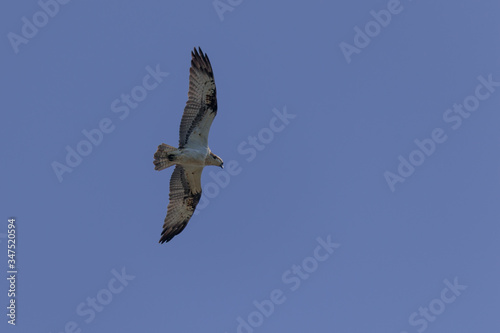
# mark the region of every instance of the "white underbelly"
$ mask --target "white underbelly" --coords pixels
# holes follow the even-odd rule
[[[179,164],[186,165],[204,165],[205,159],[208,153],[208,149],[202,150],[188,148],[184,148],[183,150],[182,148],[182,153],[178,156],[177,160]]]

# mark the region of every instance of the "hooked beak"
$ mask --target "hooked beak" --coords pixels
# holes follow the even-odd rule
[[[222,170],[223,169],[224,169],[223,163],[222,162],[220,166]]]

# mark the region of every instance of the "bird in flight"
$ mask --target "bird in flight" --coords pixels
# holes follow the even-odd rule
[[[154,157],[155,170],[159,171],[169,167],[175,165],[170,181],[169,203],[159,243],[168,242],[185,228],[193,213],[201,197],[202,190],[201,185],[201,175],[204,167],[208,165],[223,167],[223,160],[218,156],[212,153],[208,145],[208,138],[210,127],[217,113],[217,106],[216,89],[212,67],[208,57],[200,48],[191,52],[192,57],[190,70],[188,98],[180,124],[179,147],[177,148],[163,143],[159,145]]]

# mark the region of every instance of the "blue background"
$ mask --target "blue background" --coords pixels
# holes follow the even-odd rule
[[[211,1],[157,1],[126,2],[116,1],[72,1],[59,7],[59,11],[15,52],[8,33],[22,34],[23,16],[30,22],[42,9],[36,1],[6,2],[0,14],[1,90],[1,229],[2,277],[7,275],[7,218],[17,217],[17,326],[7,324],[7,279],[0,281],[1,332],[65,332],[65,326],[80,332],[238,332],[239,317],[257,327],[239,327],[239,332],[498,332],[500,325],[499,309],[500,126],[499,87],[455,130],[442,117],[446,111],[475,93],[479,75],[500,82],[499,1],[401,1],[398,13],[371,38],[368,45],[351,55],[349,64],[339,45],[344,42],[354,46],[355,27],[362,29],[375,18],[369,12],[387,9],[388,1],[234,1],[220,16]],[[239,173],[217,187],[209,172],[221,169],[206,167],[202,182],[213,185],[210,201],[169,244],[158,244],[168,199],[168,183],[172,169],[154,172],[153,155],[159,143],[177,144],[179,123],[187,97],[190,50],[200,45],[212,60],[218,92],[219,111],[211,129],[210,146],[226,162],[238,163]],[[441,128],[447,137],[405,181],[390,188],[383,173],[398,173],[399,155],[406,159],[417,147],[414,141],[428,139],[435,128]],[[73,148],[106,117],[115,128],[59,182],[51,163],[65,163],[67,145]],[[146,73],[157,66],[169,74],[124,120],[111,110],[111,103],[141,84]],[[254,301],[266,303],[274,289],[280,289],[286,299],[267,316],[256,314]],[[284,277],[293,265],[304,264],[312,271],[296,290]],[[108,304],[92,318],[76,313],[78,305],[98,296]],[[341,245],[324,262],[313,259],[318,237]],[[446,281],[453,281],[468,287],[448,305],[439,300]],[[273,109],[296,116],[269,139]],[[250,147],[248,137],[260,135],[267,142],[252,161],[238,146]],[[432,321],[409,322],[410,315],[431,304],[438,313]],[[120,293],[109,293],[109,284],[119,287],[112,272],[125,270],[130,279]]]

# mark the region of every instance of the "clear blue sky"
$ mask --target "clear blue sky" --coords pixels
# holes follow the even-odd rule
[[[332,1],[314,0],[309,2],[220,0],[214,1],[33,1],[7,2],[1,12],[1,146],[0,239],[2,276],[7,277],[7,218],[16,217],[17,234],[16,328],[7,323],[8,280],[0,281],[1,332],[340,332],[344,333],[498,332],[500,328],[499,254],[500,248],[500,57],[498,1]],[[187,97],[190,51],[199,45],[211,58],[217,86],[219,111],[210,134],[210,146],[231,168],[206,167],[202,178],[205,196],[186,229],[166,245],[158,244],[168,201],[168,184],[172,169],[156,173],[152,161],[158,143],[177,144],[179,123]]]

